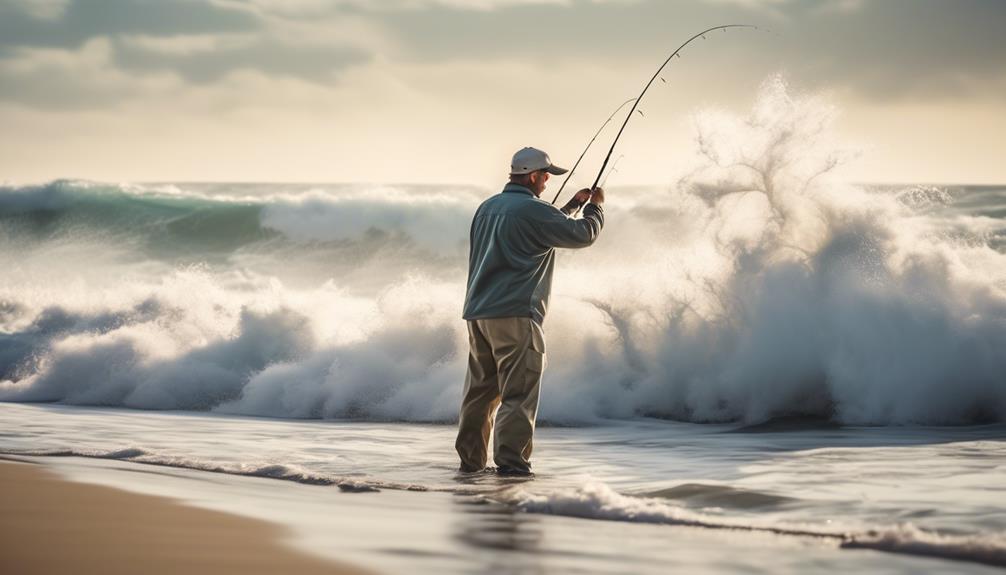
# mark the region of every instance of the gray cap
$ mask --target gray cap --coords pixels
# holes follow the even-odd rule
[[[562,175],[569,170],[553,165],[549,157],[544,151],[531,147],[525,147],[514,154],[511,164],[511,175],[527,174],[539,170],[544,170],[553,175]]]

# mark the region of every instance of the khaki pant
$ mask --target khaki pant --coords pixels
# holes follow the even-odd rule
[[[529,471],[533,435],[538,408],[541,376],[546,363],[544,335],[541,326],[527,316],[468,320],[470,351],[456,446],[463,470],[470,471],[480,470],[486,466],[489,437],[494,430],[494,411],[499,407],[495,415],[494,460],[496,465]]]

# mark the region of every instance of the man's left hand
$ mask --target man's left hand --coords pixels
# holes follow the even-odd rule
[[[585,188],[577,192],[567,203],[561,210],[569,216],[584,204],[591,199],[592,194],[590,190]]]

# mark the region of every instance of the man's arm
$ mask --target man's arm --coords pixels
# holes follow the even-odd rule
[[[591,198],[591,193],[589,189],[582,189],[575,194],[560,210],[567,215],[571,215],[581,207],[586,202]]]
[[[580,248],[589,246],[596,240],[603,226],[604,220],[602,205],[603,201],[603,192],[599,188],[593,197],[593,201],[585,206],[582,219],[569,218],[566,214],[546,205],[535,211],[529,221],[530,228],[529,232],[538,243],[551,247],[570,248]],[[580,190],[586,192],[590,194],[589,190]]]

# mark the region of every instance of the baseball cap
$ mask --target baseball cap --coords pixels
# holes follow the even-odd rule
[[[553,175],[562,175],[569,170],[553,165],[549,157],[544,151],[531,147],[525,147],[514,154],[511,164],[511,175],[527,174],[539,170],[544,170]]]

